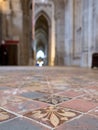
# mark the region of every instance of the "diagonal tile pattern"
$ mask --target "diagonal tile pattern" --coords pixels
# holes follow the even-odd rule
[[[21,114],[32,109],[32,110],[39,109],[37,108],[48,106],[48,104],[40,102],[29,100],[21,97],[15,96],[8,98],[7,99],[5,103],[5,104],[2,105],[2,107],[11,111],[18,112],[16,113],[21,113]]]
[[[0,122],[7,121],[7,120],[15,118],[15,115],[12,114],[0,108]]]
[[[66,101],[70,100],[72,98],[58,96],[54,95],[50,95],[46,96],[43,96],[45,97],[34,99],[42,102],[49,103],[55,105],[60,103]]]
[[[98,106],[98,104],[84,100],[85,99],[74,99],[74,100],[67,102],[63,102],[65,103],[60,104],[60,106],[69,108],[82,112],[87,112],[91,110],[92,109],[93,109]]]
[[[22,118],[17,118],[15,119],[10,121],[6,123],[0,124],[0,129],[3,130],[52,130],[48,128],[37,123],[24,118],[20,119]]]
[[[5,67],[1,68],[0,69],[0,122],[0,130],[98,130],[98,70],[78,68],[56,67]]]
[[[61,126],[54,130],[98,130],[98,118],[92,117],[93,116],[83,115],[85,116],[82,116],[78,119],[76,119],[70,122],[66,123],[65,123]]]
[[[88,114],[98,117],[98,108],[94,108],[96,109],[90,111],[89,113],[88,111]]]
[[[51,106],[46,108],[35,110],[37,111],[28,112],[30,113],[25,114],[26,117],[37,120],[40,122],[43,122],[45,124],[50,125],[48,126],[55,128],[53,127],[57,127],[57,126],[62,124],[62,123],[67,121],[79,115],[80,114],[74,111],[70,110],[69,110],[65,108]]]

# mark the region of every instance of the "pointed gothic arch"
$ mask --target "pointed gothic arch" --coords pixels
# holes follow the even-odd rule
[[[44,12],[41,11],[39,15],[37,15],[37,18],[35,24],[35,46],[34,44],[35,48],[34,46],[36,53],[36,55],[38,51],[41,50],[44,52],[45,56],[43,60],[44,60],[44,65],[48,65],[49,63],[49,57],[48,59],[49,55],[49,51],[48,53],[49,47],[49,30],[50,32],[49,28],[49,24],[50,24],[49,20],[47,16]]]

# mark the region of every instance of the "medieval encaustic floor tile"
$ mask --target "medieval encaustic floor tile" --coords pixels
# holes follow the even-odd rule
[[[47,103],[55,105],[60,103],[66,101],[70,100],[72,98],[58,96],[54,95],[49,95],[47,96],[43,96],[45,97],[34,99],[36,100]]]
[[[37,92],[47,93],[48,94],[52,94],[62,92],[64,91],[61,89],[56,89],[50,88],[52,89],[46,88],[42,89],[41,89]]]
[[[98,117],[98,108],[95,108],[95,109],[89,112],[88,114],[93,115],[97,117]]]
[[[61,96],[59,95],[63,96],[66,96],[72,98],[83,95],[83,92],[78,91],[74,90],[67,90],[69,91],[64,91],[58,94],[57,95]]]
[[[44,103],[31,100],[27,100],[27,99],[16,96],[15,97],[11,97],[7,102],[6,104],[2,106],[2,107],[7,109],[11,111],[13,111],[17,113],[21,113],[21,114],[26,112],[32,109],[33,110],[37,109],[41,107],[43,107],[50,106],[48,104]]]
[[[87,112],[95,108],[96,106],[97,108],[97,104],[92,102],[86,101],[88,100],[80,99],[76,99],[66,102],[60,104],[60,106],[69,108],[73,109],[77,111],[83,112]]]
[[[93,116],[84,115],[79,118],[74,120],[67,123],[62,124],[61,126],[54,130],[98,130],[98,118],[93,117]]]
[[[43,97],[44,96],[46,95],[44,93],[33,91],[35,92],[26,92],[21,94],[21,96],[32,99],[39,98]]]
[[[78,98],[81,99],[87,100],[87,101],[96,103],[98,106],[98,94],[87,94]]]
[[[16,116],[0,108],[0,122],[2,122],[13,118],[16,117]]]
[[[9,121],[5,123],[0,124],[0,130],[52,130],[48,128],[35,122],[29,120],[24,118],[16,118],[14,119]]]
[[[42,122],[42,123],[47,125],[51,127],[52,128],[58,127],[58,126],[71,119],[76,117],[77,116],[81,114],[79,113],[65,108],[59,107],[51,106],[46,108],[40,109],[33,111],[30,112],[25,114],[24,116],[28,117],[29,118],[34,119],[40,122]]]

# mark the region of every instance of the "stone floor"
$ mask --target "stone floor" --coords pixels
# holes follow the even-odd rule
[[[77,68],[57,67],[5,67],[1,67],[0,70],[0,130],[98,130],[98,69]]]

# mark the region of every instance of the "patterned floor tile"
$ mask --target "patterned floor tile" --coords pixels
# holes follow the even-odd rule
[[[41,92],[51,94],[58,93],[64,91],[62,89],[60,90],[61,89],[56,89],[50,88],[52,89],[46,88],[48,89],[43,88],[45,89],[41,89],[37,92]]]
[[[65,123],[56,129],[54,130],[98,130],[98,118],[93,117],[91,116],[85,115],[81,117],[70,122],[66,123]]]
[[[11,111],[13,111],[17,113],[21,113],[21,114],[26,112],[32,109],[33,110],[37,109],[41,107],[45,107],[50,105],[45,103],[44,103],[31,100],[26,100],[25,98],[17,97],[9,97],[11,98],[6,101],[8,102],[5,102],[5,103],[2,107],[7,109]]]
[[[1,86],[0,84],[0,90],[6,90],[11,88],[9,87]]]
[[[90,114],[98,117],[98,108],[95,108],[95,109],[89,112],[88,114]]]
[[[2,124],[0,124],[0,130],[50,130],[50,129],[41,125],[29,120],[22,118],[17,118],[15,119]]]
[[[96,103],[90,102],[86,100],[80,99],[74,99],[74,100],[66,102],[60,104],[60,106],[69,108],[79,111],[83,112],[87,112],[92,109],[93,109],[98,105]]]
[[[71,98],[83,95],[84,93],[79,91],[71,90],[67,90],[69,91],[65,91],[58,94],[56,95],[69,97]]]
[[[18,113],[18,115],[25,115],[30,118],[28,119],[33,119],[39,122],[37,125],[34,122],[32,123],[22,118],[14,119],[18,117],[16,117],[11,120],[8,120],[0,123],[0,130],[45,130],[43,129],[48,130],[48,129],[40,125],[40,123],[44,124],[44,125],[52,127],[52,130],[56,128],[56,129],[61,130],[98,130],[97,121],[98,123],[98,109],[97,111],[98,105],[98,90],[98,70],[94,70],[85,68],[71,67],[70,68],[66,67],[0,67],[0,104],[1,108],[5,108],[7,110]],[[79,113],[73,111],[76,111],[87,112],[87,115],[83,116]],[[2,116],[2,113],[1,115],[2,117],[6,118],[9,116]],[[69,98],[73,98],[71,100],[67,99]],[[71,107],[71,110],[67,110],[70,109]],[[53,106],[51,104],[52,102]],[[50,97],[53,96],[52,98]],[[60,98],[63,97],[65,98]],[[34,100],[37,99],[39,100]],[[48,107],[51,106],[53,107]]]
[[[16,117],[16,116],[0,108],[0,122],[2,122],[13,118]]]
[[[95,94],[87,94],[78,98],[81,99],[87,100],[87,101],[96,103],[98,106],[98,93],[97,95]]]
[[[46,124],[51,127],[54,128],[71,119],[79,115],[80,113],[75,112],[71,110],[65,108],[59,107],[57,107],[51,106],[46,108],[35,110],[37,111],[32,111],[24,115],[25,116],[29,118],[34,119],[45,124]]]
[[[28,98],[35,99],[36,98],[40,98],[44,96],[45,96],[45,94],[40,92],[24,92],[26,93],[22,93],[21,96]]]
[[[88,88],[94,90],[98,92],[98,87],[96,86],[92,86]]]
[[[58,96],[54,95],[50,95],[46,96],[43,96],[45,97],[34,99],[42,102],[49,103],[55,105],[60,103],[66,101],[70,100],[72,98]]]

